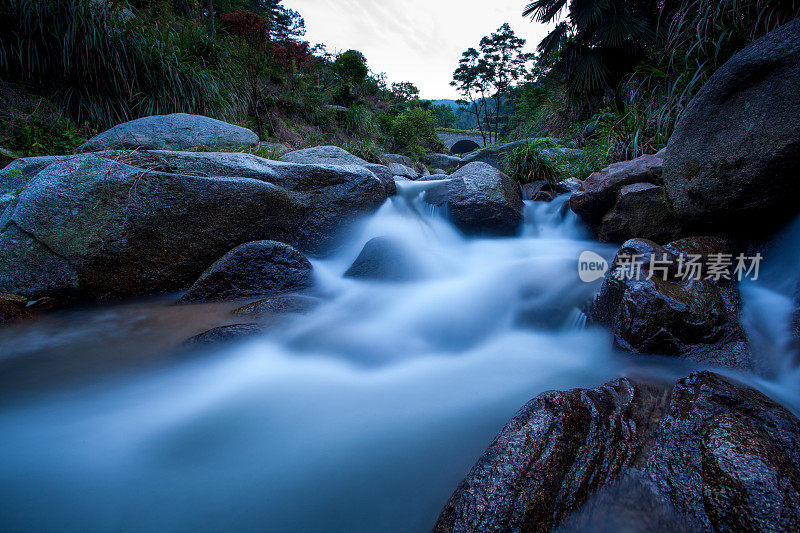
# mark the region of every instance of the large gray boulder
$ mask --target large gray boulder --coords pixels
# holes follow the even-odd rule
[[[303,164],[329,165],[342,166],[359,166],[364,167],[370,163],[361,158],[356,156],[337,146],[319,146],[293,151],[281,156],[280,160],[284,162]]]
[[[181,299],[181,303],[188,303],[235,299],[254,296],[264,296],[283,292],[304,290],[312,286],[312,265],[305,256],[291,246],[273,241],[255,241],[238,246],[210,266],[188,290]]]
[[[217,259],[240,244],[260,240],[276,240],[296,247],[305,253],[322,253],[335,246],[338,236],[354,219],[373,212],[386,200],[385,186],[367,169],[281,163],[242,153],[138,152],[130,155],[110,154],[113,158],[88,154],[57,162],[40,171],[20,194],[0,232],[0,291],[34,297],[43,295],[87,299],[111,298],[183,290]]]
[[[300,164],[329,165],[343,167],[348,167],[352,166],[369,169],[384,185],[388,195],[394,195],[396,190],[393,178],[395,174],[393,170],[384,165],[371,163],[336,146],[320,146],[290,152],[280,157],[280,161],[284,162]]]
[[[117,125],[87,141],[77,150],[82,152],[121,149],[187,150],[206,149],[241,149],[256,145],[259,140],[258,135],[248,129],[205,116],[177,113],[168,115],[160,115],[145,117]]]
[[[448,179],[426,191],[423,198],[427,203],[445,208],[445,213],[454,225],[467,235],[500,236],[509,236],[517,233],[522,222],[522,214],[523,206],[521,190],[518,184],[502,172],[485,163],[477,162],[463,167],[451,175]]]
[[[461,158],[444,154],[433,153],[427,155],[427,161],[430,166],[437,169],[441,169],[445,171],[455,169],[461,164]]]
[[[389,163],[387,167],[393,176],[399,176],[414,180],[418,179],[420,175],[416,170],[410,167],[400,163]]]
[[[800,421],[789,411],[752,388],[709,372],[696,372],[671,385],[624,378],[596,388],[546,392],[525,405],[505,427],[448,500],[434,528],[434,532],[573,531],[796,531],[800,524]]]
[[[689,105],[678,122],[667,147],[664,169],[665,188],[677,214],[691,224],[729,232],[764,232],[794,216],[800,209],[797,199],[800,195],[800,19],[795,19],[744,48],[717,70]]]
[[[40,156],[16,159],[0,170],[0,228],[2,225],[2,215],[7,206],[16,201],[20,192],[35,175],[50,164],[57,161],[69,158],[71,156]]]

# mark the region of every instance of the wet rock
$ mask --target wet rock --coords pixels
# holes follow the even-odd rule
[[[426,191],[423,200],[433,205],[445,207],[447,215],[456,227],[467,235],[507,236],[516,234],[522,222],[522,212],[523,206],[519,184],[498,170],[485,163],[472,163],[463,167],[451,175],[447,181]]]
[[[179,151],[203,148],[230,149],[239,149],[257,145],[259,137],[251,130],[208,117],[181,113],[145,117],[117,125],[87,141],[77,150],[82,152],[112,149],[136,149],[175,150]]]
[[[579,389],[563,392],[556,391],[544,393],[524,406],[500,433],[447,502],[434,528],[435,532],[504,531],[548,531],[559,525],[573,511],[578,509],[595,491],[617,478],[624,469],[633,465],[648,436],[646,431],[663,398],[663,393],[658,387],[621,379],[594,389]]]
[[[653,155],[645,155],[630,161],[616,163],[598,172],[591,174],[587,179],[583,181],[581,189],[574,193],[570,199],[570,208],[590,225],[599,225],[603,217],[614,205],[617,199],[619,191],[625,186],[637,183],[648,183],[660,185],[662,181],[663,151]]]
[[[547,181],[533,181],[535,182],[526,183],[522,185],[522,194],[524,200],[532,200],[540,192],[549,188],[549,185]]]
[[[0,294],[0,327],[16,321],[32,318],[33,314],[25,308],[25,304],[18,299],[7,297],[12,295],[4,295]]]
[[[256,324],[237,324],[214,328],[185,341],[183,346],[186,348],[202,346],[209,346],[229,342],[241,340],[257,336],[265,332],[265,326]]]
[[[300,252],[288,245],[273,241],[259,241],[244,244],[233,249],[205,271],[180,300],[181,303],[189,303],[237,299],[252,296],[258,296],[309,288],[312,284],[312,265]]]
[[[600,240],[606,242],[622,242],[638,237],[662,243],[670,242],[680,236],[682,229],[682,224],[674,214],[664,198],[664,191],[662,187],[647,183],[638,183],[622,187],[619,191],[616,203],[606,214],[602,220],[599,232]]]
[[[624,350],[638,354],[674,355],[713,364],[742,369],[754,369],[754,363],[748,348],[744,331],[738,321],[739,305],[738,292],[732,282],[706,280],[705,273],[698,276],[687,270],[680,272],[678,256],[653,242],[642,239],[634,239],[623,244],[606,276],[599,294],[593,304],[590,314],[592,320],[611,329],[616,344]]]
[[[531,201],[538,202],[550,202],[554,200],[556,196],[552,191],[543,190],[536,193],[531,199]]]
[[[556,185],[556,192],[561,193],[574,193],[581,189],[583,185],[583,181],[575,177],[571,177],[560,181]]]
[[[796,19],[752,43],[736,54],[715,72],[683,113],[667,146],[664,169],[665,188],[677,214],[688,223],[730,234],[765,233],[798,213],[800,153],[800,19]]]
[[[420,173],[408,166],[398,163],[389,163],[387,167],[393,176],[398,176],[405,177],[409,179],[415,180],[420,177]]]
[[[20,195],[0,235],[0,291],[21,294],[32,299],[44,295],[60,298],[92,299],[113,298],[182,290],[199,277],[213,262],[238,245],[259,240],[274,240],[292,245],[305,253],[322,253],[335,246],[339,235],[356,219],[373,212],[386,200],[385,187],[371,171],[358,167],[339,167],[280,163],[241,153],[150,152],[129,154],[83,155],[53,163],[37,174]]]
[[[446,171],[456,169],[461,162],[461,158],[444,154],[437,154],[433,153],[427,155],[427,160],[428,164],[435,168],[443,170],[441,173],[446,173]]]
[[[386,281],[408,281],[416,278],[416,270],[415,265],[401,245],[392,239],[385,237],[376,237],[367,242],[357,258],[343,276],[350,278]]]
[[[437,181],[450,179],[450,175],[444,174],[430,174],[432,175],[420,177],[420,178],[415,181]]]
[[[262,318],[275,315],[290,314],[304,314],[314,309],[320,302],[319,298],[304,295],[292,294],[265,298],[236,309],[233,314],[237,316],[257,318]]]
[[[581,525],[630,525],[632,530],[709,531],[795,531],[800,523],[800,422],[790,412],[757,391],[710,372],[696,372],[670,386],[624,378],[596,388],[544,393],[524,406],[506,426],[450,498],[433,530],[441,532],[494,531],[584,531]]]

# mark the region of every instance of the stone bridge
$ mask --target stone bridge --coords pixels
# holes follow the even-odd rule
[[[438,131],[437,133],[447,147],[452,153],[462,155],[484,147],[485,145],[483,138],[480,134],[472,131],[465,131],[461,132],[452,130],[447,131]]]

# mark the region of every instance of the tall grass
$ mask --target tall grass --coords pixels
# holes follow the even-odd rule
[[[234,84],[235,76],[224,68],[225,51],[212,37],[192,29],[190,22],[179,28],[162,23],[145,22],[129,11],[113,8],[109,3],[84,0],[5,0],[0,7],[0,74],[4,79],[29,85],[67,111],[80,123],[88,122],[99,129],[142,116],[182,111],[224,118],[233,114],[240,104]]]
[[[521,184],[529,183],[535,181],[546,181],[553,185],[559,182],[563,177],[561,165],[549,150],[554,146],[550,142],[535,140],[509,151],[504,157],[504,169],[507,174]]]

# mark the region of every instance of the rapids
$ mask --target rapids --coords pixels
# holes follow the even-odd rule
[[[645,374],[675,379],[697,367],[686,362],[653,357],[634,358],[614,352],[608,331],[585,327],[581,306],[600,286],[579,281],[576,258],[587,249],[611,260],[617,248],[591,241],[562,197],[551,203],[525,204],[525,229],[518,238],[484,239],[462,237],[437,211],[418,199],[430,182],[399,182],[400,194],[362,223],[333,257],[313,260],[320,306],[306,315],[288,315],[255,339],[190,353],[174,350],[183,339],[230,320],[231,304],[176,307],[166,298],[69,310],[0,331],[0,531],[200,531],[409,532],[429,530],[445,501],[496,434],[524,403],[545,390],[593,386],[622,375]],[[800,379],[794,361],[787,322],[794,288],[786,274],[797,266],[799,223],[769,249],[762,280],[743,285],[744,320],[751,342],[775,362],[771,377],[739,376],[797,411]],[[414,266],[414,281],[399,283],[366,282],[342,277],[365,243],[375,236],[388,236],[401,244]]]

